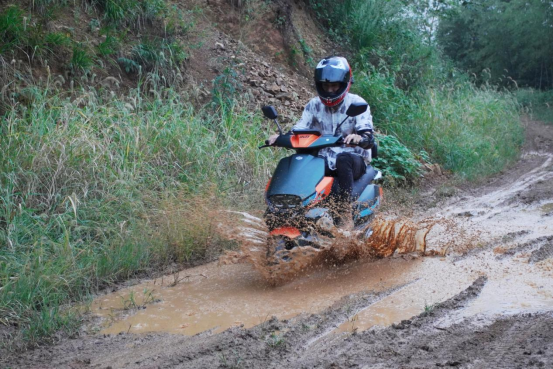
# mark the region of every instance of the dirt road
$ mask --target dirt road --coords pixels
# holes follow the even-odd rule
[[[150,281],[97,299],[92,306],[94,314],[100,317],[99,333],[64,340],[53,347],[43,347],[16,357],[0,358],[1,365],[17,368],[386,368],[426,368],[430,367],[505,368],[553,367],[553,177],[553,127],[526,120],[527,140],[522,157],[514,167],[479,187],[458,189],[454,193],[433,187],[411,219],[415,225],[433,219],[444,220],[430,230],[427,239],[427,256],[402,252],[379,260],[358,260],[340,265],[326,265],[284,285],[272,287],[248,264],[219,266],[210,264],[185,271],[180,274]]]

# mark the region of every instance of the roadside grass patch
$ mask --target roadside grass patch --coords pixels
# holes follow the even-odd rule
[[[245,206],[261,200],[266,178],[266,168],[276,162],[271,152],[257,149],[259,137],[264,137],[262,118],[235,105],[214,110],[197,111],[172,92],[167,99],[146,99],[135,91],[115,101],[105,100],[93,91],[86,91],[86,98],[73,100],[62,95],[51,96],[37,88],[37,94],[28,106],[19,105],[10,109],[2,118],[0,152],[0,323],[19,327],[17,339],[25,339],[27,344],[37,344],[59,329],[73,329],[78,316],[65,308],[69,302],[82,301],[99,288],[169,263],[190,261],[206,256],[205,249],[211,245],[210,230],[216,220],[207,216],[214,206]]]
[[[388,171],[394,177],[404,178],[408,180],[416,177],[417,169],[412,160],[415,154],[410,155],[400,148],[400,143],[415,153],[419,153],[417,159],[434,160],[460,177],[471,180],[499,172],[507,165],[516,159],[524,138],[519,113],[520,109],[514,96],[508,92],[499,92],[487,87],[477,88],[466,82],[457,81],[440,87],[431,87],[407,93],[395,86],[395,76],[387,71],[377,71],[373,69],[372,73],[364,73],[356,80],[355,91],[367,99],[373,112],[376,128],[399,139],[393,145],[384,143],[381,151],[384,168],[397,168]],[[383,161],[391,159],[402,161],[394,165]],[[405,173],[397,173],[400,168]],[[385,152],[391,149],[392,153]]]
[[[541,91],[533,89],[521,89],[523,88],[515,90],[514,94],[517,100],[528,113],[531,114],[532,118],[542,121],[549,124],[553,124],[553,90],[545,91]]]
[[[274,349],[280,347],[284,345],[286,341],[283,333],[274,331],[276,332],[272,332],[266,339],[266,342],[268,346]]]

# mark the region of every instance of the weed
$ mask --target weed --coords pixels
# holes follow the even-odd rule
[[[514,93],[517,100],[522,107],[524,112],[532,115],[533,118],[538,119],[550,124],[553,124],[553,91],[541,91],[530,89],[516,89]]]
[[[428,314],[432,312],[434,310],[435,306],[435,304],[429,304],[425,301],[424,309],[424,313]]]
[[[101,25],[99,20],[95,18],[93,18],[89,23],[89,31],[93,32],[94,30],[99,29],[100,29]]]
[[[388,185],[399,185],[413,183],[419,175],[422,167],[419,161],[416,160],[412,152],[399,142],[397,138],[391,135],[384,135],[376,134],[379,146],[379,157],[373,160],[373,165],[383,171],[384,177]]]
[[[137,301],[134,290],[130,292],[128,297],[121,297],[122,306],[123,310],[140,309],[144,309],[147,304],[154,303],[156,300],[153,294],[155,290],[144,289],[142,292],[142,298],[140,303]]]
[[[213,101],[216,106],[229,106],[233,105],[236,100],[237,93],[241,89],[241,85],[238,77],[238,73],[232,65],[224,69],[223,73],[216,77],[213,82],[213,92],[212,90]]]
[[[274,22],[277,27],[281,27],[285,25],[286,23],[286,17],[281,15],[275,18]]]
[[[73,50],[71,59],[69,64],[69,68],[75,73],[86,73],[90,71],[94,64],[94,60],[88,49],[84,44],[80,43],[75,43],[73,46]]]
[[[105,57],[110,56],[115,54],[119,51],[120,47],[119,40],[115,37],[109,34],[107,34],[104,40],[98,46],[98,52],[101,56]],[[127,71],[128,68],[125,68],[128,74],[131,71]]]
[[[223,368],[233,369],[237,369],[241,368],[241,365],[242,359],[238,352],[235,350],[233,350],[233,356],[232,360],[227,359],[224,354],[224,353],[219,354],[219,359]]]
[[[315,67],[315,61],[313,60],[312,53],[313,51],[309,46],[304,39],[301,38],[299,41],[301,48],[303,52],[304,58],[307,64],[311,67]]]
[[[133,60],[128,58],[121,57],[116,60],[119,64],[127,74],[131,74],[138,73],[141,69],[141,68],[140,64]]]
[[[0,15],[0,54],[4,54],[25,43],[25,39],[27,30],[27,23],[22,9],[15,5],[9,5]]]
[[[266,342],[269,347],[273,348],[277,348],[282,346],[286,343],[285,342],[284,334],[274,331],[276,332],[272,332],[266,339]]]

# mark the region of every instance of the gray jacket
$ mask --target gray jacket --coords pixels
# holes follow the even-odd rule
[[[348,93],[341,104],[336,107],[328,107],[323,104],[318,97],[311,99],[305,107],[301,118],[298,122],[292,129],[315,129],[321,131],[322,134],[333,134],[336,128],[346,117],[345,112],[352,102],[365,102],[365,100],[359,96],[351,93]],[[360,147],[349,147],[345,146],[339,147],[325,148],[319,151],[319,156],[326,158],[330,169],[335,171],[336,167],[336,158],[339,153],[348,152],[359,155],[363,158],[366,164],[369,164],[371,160],[371,152]],[[373,129],[372,117],[369,107],[366,112],[358,116],[348,118],[341,126],[337,133],[341,133],[344,138],[348,135],[354,133],[358,133],[364,130]]]

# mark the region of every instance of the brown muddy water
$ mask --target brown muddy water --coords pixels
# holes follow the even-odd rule
[[[235,213],[234,224],[239,224],[233,229],[224,226],[225,233],[241,241],[241,250],[224,255],[218,264],[213,263],[184,271],[185,275],[167,276],[96,300],[93,305],[93,311],[106,319],[104,333],[165,331],[174,333],[193,334],[212,329],[218,332],[235,325],[253,326],[262,323],[273,316],[282,319],[290,318],[304,312],[316,313],[328,307],[344,296],[368,290],[375,291],[386,291],[422,278],[416,271],[421,269],[416,265],[426,261],[412,257],[389,260],[374,260],[373,255],[389,256],[395,253],[424,252],[427,235],[436,221],[415,223],[405,219],[387,220],[379,217],[372,224],[374,233],[369,240],[359,237],[360,233],[339,232],[332,241],[318,250],[310,247],[298,248],[290,251],[291,261],[272,265],[267,258],[267,234],[261,220],[245,213]],[[347,258],[356,262],[343,263]],[[417,300],[420,306],[424,306],[424,302]],[[468,285],[473,280],[467,279]]]
[[[209,330],[217,332],[239,325],[250,327],[267,321],[274,316],[281,320],[304,314],[319,313],[345,296],[367,291],[384,292],[381,299],[357,311],[352,311],[348,319],[334,329],[334,333],[368,329],[378,326],[386,326],[414,316],[459,293],[481,275],[488,276],[488,281],[478,297],[439,324],[447,326],[470,316],[481,316],[483,323],[498,315],[553,310],[553,222],[549,212],[552,203],[546,183],[553,183],[553,157],[546,155],[542,164],[518,179],[507,181],[487,193],[453,199],[439,209],[433,209],[415,219],[376,219],[373,236],[366,242],[353,234],[342,234],[321,250],[298,249],[292,256],[298,263],[268,268],[266,262],[266,233],[260,220],[247,214],[236,213],[240,219],[234,219],[235,228],[228,234],[234,234],[242,246],[240,251],[226,255],[219,263],[212,263],[183,271],[178,275],[155,279],[96,299],[92,305],[93,312],[103,318],[103,333],[130,332],[134,333],[163,332],[190,335]],[[274,273],[289,276],[283,283],[274,284]],[[527,196],[525,201],[518,200],[520,194]]]

